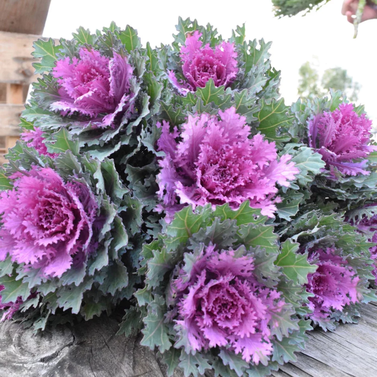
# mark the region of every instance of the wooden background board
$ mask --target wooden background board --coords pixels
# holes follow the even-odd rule
[[[43,31],[50,4],[50,0],[0,0],[0,30],[10,32],[14,32],[28,34],[36,34],[41,35]]]
[[[24,105],[20,105],[10,104],[6,105],[4,104],[0,104],[0,136],[16,136],[20,134],[20,126],[19,128],[20,121],[20,117],[21,113],[24,109]]]
[[[102,317],[87,322],[83,322],[73,326],[62,326],[34,336],[30,329],[24,330],[18,323],[5,322],[0,325],[0,377],[14,377],[161,377],[165,377],[165,367],[159,363],[152,351],[140,345],[140,336],[128,338],[115,335],[118,329],[118,322],[111,318]],[[280,371],[272,373],[272,377],[377,377],[377,306],[363,305],[361,312],[362,316],[358,324],[341,325],[334,334],[316,330],[310,333],[306,350],[297,354],[297,361],[282,366]],[[182,377],[182,373],[176,373],[173,377]]]
[[[36,80],[36,76],[33,75],[35,70],[31,63],[38,61],[31,55],[34,50],[33,43],[41,37],[37,35],[28,35],[16,33],[2,32],[0,30],[0,62],[1,66],[0,71],[0,82],[5,83],[17,83],[27,85]]]

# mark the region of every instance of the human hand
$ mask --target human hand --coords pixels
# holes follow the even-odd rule
[[[344,0],[342,8],[342,14],[347,16],[348,23],[349,22],[353,24],[359,3],[359,0]],[[364,8],[364,9],[360,22],[361,22],[372,19],[377,18],[377,6],[369,5],[367,3]]]

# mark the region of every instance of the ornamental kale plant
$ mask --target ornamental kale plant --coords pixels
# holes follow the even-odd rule
[[[291,106],[291,110],[295,118],[295,124],[292,128],[294,138],[313,148],[320,156],[325,165],[309,183],[310,196],[308,202],[317,207],[328,205],[338,212],[360,209],[374,201],[376,194],[375,188],[377,183],[376,164],[376,146],[371,137],[371,122],[365,114],[362,107],[354,107],[341,92],[330,92],[329,97],[301,100]],[[288,144],[284,150],[289,150]]]
[[[26,318],[36,330],[45,328],[48,322],[67,321],[73,313],[88,319],[105,311],[109,313],[123,300],[129,299],[138,280],[133,274],[132,239],[142,226],[141,206],[137,200],[130,197],[129,192],[120,182],[113,161],[106,159],[101,162],[86,155],[77,157],[69,150],[54,157],[40,155],[24,144],[18,144],[10,153],[12,164],[7,165],[2,175],[2,186],[7,189],[2,191],[0,199],[1,227],[0,284],[3,288],[0,294],[2,308],[8,308],[8,316],[17,314],[15,310],[25,311]]]
[[[376,151],[377,147],[369,145],[371,136],[371,126],[372,122],[363,114],[359,115],[355,112],[352,104],[341,103],[338,108],[331,112],[325,112],[319,114],[309,121],[309,146],[321,154],[323,159],[326,163],[326,169],[330,171],[331,175],[335,177],[338,172],[344,175],[354,176],[359,174],[368,175],[371,173],[363,169],[368,163],[367,157],[372,151]]]
[[[318,209],[312,211],[308,211],[295,219],[286,228],[281,231],[281,240],[288,239],[297,241],[299,245],[296,251],[297,255],[308,253],[308,262],[319,267],[316,271],[308,275],[308,280],[305,284],[305,289],[311,296],[308,303],[302,304],[309,307],[312,311],[301,314],[306,318],[310,318],[314,325],[318,325],[325,330],[334,331],[339,322],[348,323],[356,322],[360,315],[358,309],[360,304],[375,300],[374,291],[370,286],[370,282],[374,277],[372,273],[374,269],[374,265],[370,255],[371,244],[365,236],[358,232],[356,228],[344,221],[344,213],[337,214],[332,211],[327,214]]]
[[[265,375],[293,357],[293,352],[301,347],[305,339],[300,329],[308,328],[308,322],[297,318],[292,303],[302,300],[300,294],[293,296],[279,289],[279,284],[290,285],[300,291],[300,285],[287,279],[281,268],[274,264],[278,255],[277,237],[273,232],[273,226],[265,224],[267,217],[261,216],[259,210],[252,209],[246,201],[237,211],[233,211],[228,204],[216,207],[214,212],[209,205],[193,211],[189,206],[178,212],[164,234],[143,249],[144,264],[138,273],[146,276],[145,287],[135,294],[139,305],[138,313],[124,317],[123,331],[129,332],[141,325],[144,336],[141,344],[159,350],[169,369],[168,376],[178,367],[183,370],[185,376],[198,376],[209,370],[214,370],[216,375],[229,375],[246,376],[255,373]],[[317,267],[309,266],[304,276]],[[139,319],[140,323],[131,321],[130,317]],[[292,252],[288,251],[289,256],[294,257]]]
[[[359,279],[352,267],[349,266],[347,260],[338,254],[342,253],[333,248],[327,248],[326,250],[313,248],[310,253],[310,261],[318,265],[316,272],[308,275],[308,283],[306,286],[307,291],[315,295],[309,298],[309,303],[308,305],[313,312],[310,317],[313,321],[318,322],[331,316],[331,311],[336,310],[343,311],[345,306],[359,302],[359,298],[357,292],[357,286]]]
[[[82,47],[78,50],[79,58],[74,57],[71,59],[67,57],[57,60],[56,65],[52,71],[52,76],[57,79],[59,86],[58,92],[61,100],[56,101],[51,104],[50,109],[54,111],[59,111],[63,115],[69,115],[76,112],[82,116],[88,116],[93,124],[100,128],[111,127],[115,127],[116,118],[120,118],[124,116],[126,112],[131,113],[134,109],[135,93],[131,92],[131,81],[133,69],[128,62],[127,57],[121,55],[114,51],[112,59],[101,55],[100,52]],[[100,118],[100,114],[107,114]]]
[[[167,121],[163,123],[161,137],[158,141],[159,149],[165,152],[165,158],[160,161],[161,170],[157,178],[160,189],[158,193],[163,203],[162,207],[169,217],[175,211],[188,204],[194,207],[210,203],[214,206],[229,203],[231,207],[237,209],[244,200],[249,200],[251,208],[262,208],[262,214],[271,217],[276,209],[275,203],[282,201],[275,195],[278,191],[276,184],[289,188],[289,180],[293,180],[299,171],[290,160],[291,156],[287,154],[282,156],[278,159],[275,143],[270,143],[258,134],[249,139],[250,130],[246,123],[246,117],[237,114],[236,109],[232,107],[224,111],[219,110],[219,117],[203,114],[189,117],[187,123],[181,125],[182,132],[169,133],[170,127]],[[178,137],[181,141],[177,142]]]
[[[350,211],[346,213],[346,218],[350,223],[356,227],[358,231],[362,233],[373,245],[369,249],[373,263],[374,268],[372,272],[375,278],[374,282],[376,286],[377,280],[377,221],[376,208],[374,203],[361,208]]]
[[[143,332],[142,345],[158,352],[172,376],[176,368],[187,376],[201,376],[208,372],[224,377],[266,376],[283,364],[295,359],[295,353],[304,347],[311,324],[333,331],[339,322],[354,322],[359,304],[376,299],[369,283],[375,279],[374,220],[371,205],[377,202],[377,149],[370,140],[371,123],[361,107],[352,106],[341,93],[332,91],[329,98],[301,100],[288,107],[279,93],[280,72],[271,67],[268,42],[246,41],[245,26],[237,27],[227,41],[210,25],[203,27],[195,21],[179,19],[173,43],[152,49],[148,42],[144,48],[133,27],[121,29],[114,24],[93,34],[80,27],[71,40],[35,42],[36,73],[41,74],[21,117],[22,139],[7,153],[8,162],[0,172],[0,305],[4,319],[17,318],[41,331],[50,324],[65,323],[126,310],[118,333]]]
[[[208,43],[203,47],[202,42],[198,39],[203,35],[196,30],[192,35],[188,33],[186,39],[185,45],[180,48],[180,56],[182,64],[182,72],[184,79],[178,80],[174,71],[169,71],[169,77],[171,82],[178,90],[181,94],[185,94],[190,91],[194,91],[199,87],[204,88],[209,79],[213,80],[215,87],[223,86],[228,87],[234,80],[238,71],[235,48],[233,43],[223,42],[215,47],[214,49],[210,47]]]
[[[12,261],[24,266],[26,270],[31,269],[39,270],[42,277],[60,277],[74,264],[81,265],[87,258],[96,241],[94,235],[94,223],[97,219],[98,207],[94,196],[88,186],[80,182],[69,182],[65,184],[61,177],[52,168],[41,168],[34,167],[24,175],[20,173],[12,175],[13,189],[2,192],[0,198],[0,211],[2,215],[2,227],[0,231],[0,260],[4,261],[9,254]]]
[[[147,48],[143,48],[135,30],[128,25],[123,31],[113,23],[109,27],[93,34],[80,27],[71,40],[62,39],[57,43],[51,39],[47,41],[40,40],[35,43],[34,57],[41,59],[40,63],[35,64],[36,72],[42,76],[33,86],[30,101],[22,115],[24,129],[39,130],[43,131],[44,142],[49,153],[59,153],[54,146],[60,132],[66,131],[68,139],[79,144],[80,151],[89,153],[93,157],[103,159],[117,152],[121,153],[125,160],[131,155],[141,158],[135,150],[140,143],[139,138],[148,118],[157,111],[157,101],[161,92],[162,84],[156,80],[160,75],[160,70],[151,57],[155,54],[148,44]]]

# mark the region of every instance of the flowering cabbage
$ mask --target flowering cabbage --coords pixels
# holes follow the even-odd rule
[[[25,142],[27,146],[34,149],[40,154],[49,156],[53,158],[58,154],[53,153],[49,153],[46,146],[44,142],[43,133],[43,132],[40,128],[36,127],[34,130],[30,130],[24,131],[21,135],[21,139]]]
[[[368,175],[371,173],[365,169],[367,162],[366,158],[370,152],[377,150],[377,147],[367,145],[370,141],[371,121],[365,117],[365,113],[359,116],[354,110],[352,104],[342,103],[334,112],[325,112],[316,116],[309,121],[309,146],[313,148],[322,155],[323,160],[326,162],[326,168],[330,170],[331,174],[335,175],[335,168],[344,175],[349,175],[354,176],[359,174]]]
[[[198,30],[192,34],[188,34],[186,40],[186,45],[181,47],[180,56],[182,63],[182,71],[186,81],[178,79],[173,71],[169,71],[169,79],[181,94],[186,94],[191,91],[195,91],[198,87],[201,88],[205,87],[208,80],[213,79],[215,87],[222,86],[228,87],[234,80],[238,72],[237,63],[237,54],[234,48],[234,44],[224,41],[213,50],[207,43],[203,48],[202,43],[199,39],[202,35]]]
[[[64,115],[72,114],[76,112],[80,115],[90,117],[93,122],[99,127],[113,126],[116,121],[126,112],[131,112],[134,106],[133,101],[134,95],[131,91],[130,78],[131,80],[133,70],[127,59],[114,51],[112,60],[93,49],[81,48],[79,52],[80,58],[73,57],[72,60],[68,57],[58,60],[52,72],[53,76],[58,79],[60,100],[51,104],[51,110],[58,110]]]
[[[10,177],[15,179],[13,190],[3,191],[0,195],[0,213],[2,213],[2,226],[0,230],[0,260],[4,260],[9,253],[13,262],[24,263],[26,268],[39,269],[42,276],[59,277],[73,265],[81,265],[86,258],[93,238],[93,224],[96,218],[97,204],[92,193],[86,185],[80,182],[73,182],[65,183],[59,175],[51,168],[34,168],[23,175],[18,173]]]
[[[160,188],[158,194],[163,201],[163,210],[167,211],[167,222],[174,213],[186,204],[191,204],[193,207],[210,203],[214,206],[228,203],[234,209],[238,208],[244,200],[250,200],[250,207],[261,208],[262,214],[271,217],[276,209],[275,203],[279,202],[280,198],[275,196],[277,192],[276,183],[282,186],[289,187],[288,180],[292,180],[299,171],[290,160],[291,155],[284,155],[278,160],[275,144],[264,140],[262,135],[258,134],[249,140],[249,129],[245,122],[245,117],[238,115],[233,107],[223,111],[219,111],[220,120],[215,116],[204,114],[189,117],[180,134],[176,129],[170,134],[168,122],[163,123],[161,137],[158,142],[159,149],[165,152],[166,157],[160,161],[161,170],[157,178]],[[181,141],[175,141],[180,135]]]
[[[313,312],[310,316],[312,320],[317,322],[330,319],[332,312],[336,310],[342,311],[345,305],[359,302],[357,291],[357,286],[360,279],[354,270],[343,257],[336,255],[336,248],[327,248],[326,250],[322,249],[313,250],[309,260],[318,265],[316,272],[308,275],[308,283],[306,286],[307,291],[315,295],[309,298],[309,307]]]
[[[270,329],[278,325],[272,319],[272,313],[279,313],[285,304],[279,292],[261,285],[253,274],[254,266],[252,256],[247,256],[236,258],[234,250],[218,252],[214,246],[210,245],[195,262],[189,274],[182,268],[177,279],[173,281],[173,291],[178,303],[179,310],[175,328],[178,333],[187,334],[190,347],[185,351],[193,353],[215,347],[222,347],[242,354],[242,358],[247,362],[251,361],[257,365],[261,360],[261,356],[269,356],[272,352],[271,333]]]

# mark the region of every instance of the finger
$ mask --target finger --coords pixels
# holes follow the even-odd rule
[[[354,22],[355,17],[353,13],[351,11],[347,11],[345,15],[347,16],[347,21],[353,24]]]
[[[342,7],[341,13],[344,15],[346,15],[346,13],[350,8],[351,2],[354,0],[344,0]]]

